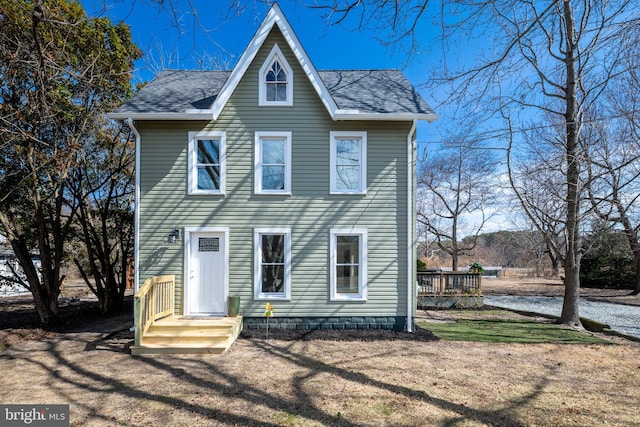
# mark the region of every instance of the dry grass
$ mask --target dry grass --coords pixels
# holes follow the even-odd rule
[[[222,357],[204,355],[180,356],[131,357],[126,351],[132,336],[127,332],[105,337],[105,321],[84,324],[80,332],[45,332],[1,329],[6,347],[0,349],[0,399],[1,403],[64,403],[71,404],[71,425],[124,426],[176,425],[407,426],[525,426],[640,425],[637,409],[640,398],[640,344],[617,339],[610,345],[576,344],[498,344],[401,339],[366,341],[292,341],[241,339]],[[456,318],[480,316],[477,311],[468,313],[438,311],[422,317],[431,321],[450,321]],[[111,329],[131,325],[129,316],[111,319]],[[517,320],[519,315],[503,312],[491,316]]]
[[[640,425],[637,406],[640,401],[640,345],[621,341],[614,345],[490,344],[440,341],[422,342],[407,340],[356,342],[240,339],[225,356],[162,356],[134,358],[125,352],[131,337],[126,333],[102,339],[100,334],[87,330],[81,333],[54,334],[18,344],[0,353],[0,401],[4,403],[70,403],[72,425],[280,425],[409,426],[418,425],[481,426]]]

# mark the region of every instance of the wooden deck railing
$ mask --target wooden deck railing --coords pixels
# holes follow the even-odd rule
[[[140,346],[144,334],[155,321],[163,317],[173,314],[174,310],[174,300],[175,278],[174,274],[173,275],[159,276],[148,278],[143,285],[134,296],[135,310],[135,345]]]
[[[440,272],[432,272],[418,271],[417,274],[419,295],[425,296],[430,295],[436,296],[438,295],[442,296],[450,294],[463,294],[472,293],[476,295],[481,295],[481,273]]]

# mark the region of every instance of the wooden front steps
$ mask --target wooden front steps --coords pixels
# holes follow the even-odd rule
[[[160,354],[222,354],[231,346],[242,330],[242,317],[197,318],[191,317],[187,318],[170,316],[155,321],[143,336],[140,345],[131,347],[131,355]]]

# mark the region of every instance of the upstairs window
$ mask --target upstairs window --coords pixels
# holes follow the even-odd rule
[[[273,48],[259,72],[259,105],[264,106],[293,106],[293,73],[277,44]]]
[[[255,157],[254,190],[256,194],[291,194],[291,144],[292,132],[255,132]]]
[[[330,135],[330,192],[333,194],[365,194],[367,187],[367,170],[366,166],[367,162],[366,158],[367,148],[367,136],[366,132],[358,132],[348,131],[346,132],[331,132]]]
[[[225,166],[226,162],[225,149],[226,134],[223,132],[212,132],[204,131],[202,132],[189,132],[189,159],[188,190],[189,194],[223,194],[225,191]]]

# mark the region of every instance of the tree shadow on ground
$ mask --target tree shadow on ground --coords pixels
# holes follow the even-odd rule
[[[110,319],[128,315],[133,323],[133,296],[125,296],[122,307],[113,313],[104,314],[100,312],[97,301],[93,299],[69,298],[62,298],[59,302],[59,315],[57,321],[46,327],[42,327],[37,313],[33,305],[33,300],[29,297],[11,298],[4,300],[0,300],[0,330],[13,329],[43,329],[54,332],[90,332],[94,331],[98,332],[108,330],[105,326]]]
[[[379,379],[367,372],[360,372],[320,360],[306,350],[313,342],[308,342],[303,346],[296,345],[299,341],[270,340],[247,338],[243,340],[243,349],[259,353],[259,360],[248,360],[253,363],[276,363],[294,367],[292,375],[284,386],[294,391],[284,396],[275,394],[252,377],[228,371],[219,357],[199,356],[156,356],[132,357],[122,355],[123,372],[112,375],[95,368],[99,364],[102,351],[124,353],[132,341],[132,333],[124,330],[85,344],[83,357],[73,356],[68,349],[69,343],[51,340],[43,350],[50,358],[44,360],[31,351],[15,352],[1,357],[6,360],[12,359],[46,371],[52,389],[64,400],[83,409],[93,419],[111,423],[125,423],[129,425],[145,425],[145,420],[123,419],[105,414],[100,406],[92,404],[86,395],[106,393],[111,398],[118,396],[131,404],[132,409],[153,401],[169,411],[183,411],[223,424],[254,425],[280,425],[265,419],[259,411],[239,414],[230,409],[209,404],[207,399],[193,399],[194,395],[214,395],[257,408],[262,407],[326,425],[345,426],[362,425],[356,420],[350,419],[319,406],[317,397],[310,382],[333,378],[374,389],[375,393],[401,395],[415,405],[427,404],[455,414],[446,421],[444,425],[454,425],[464,420],[472,420],[490,425],[521,426],[526,425],[516,418],[517,409],[529,403],[542,393],[554,372],[539,376],[531,392],[512,400],[495,410],[479,409],[433,396],[428,391]],[[144,387],[140,378],[120,375],[128,369],[146,372],[164,382],[168,381],[183,393],[165,393],[153,387]],[[385,352],[371,355],[367,358],[385,358]]]

